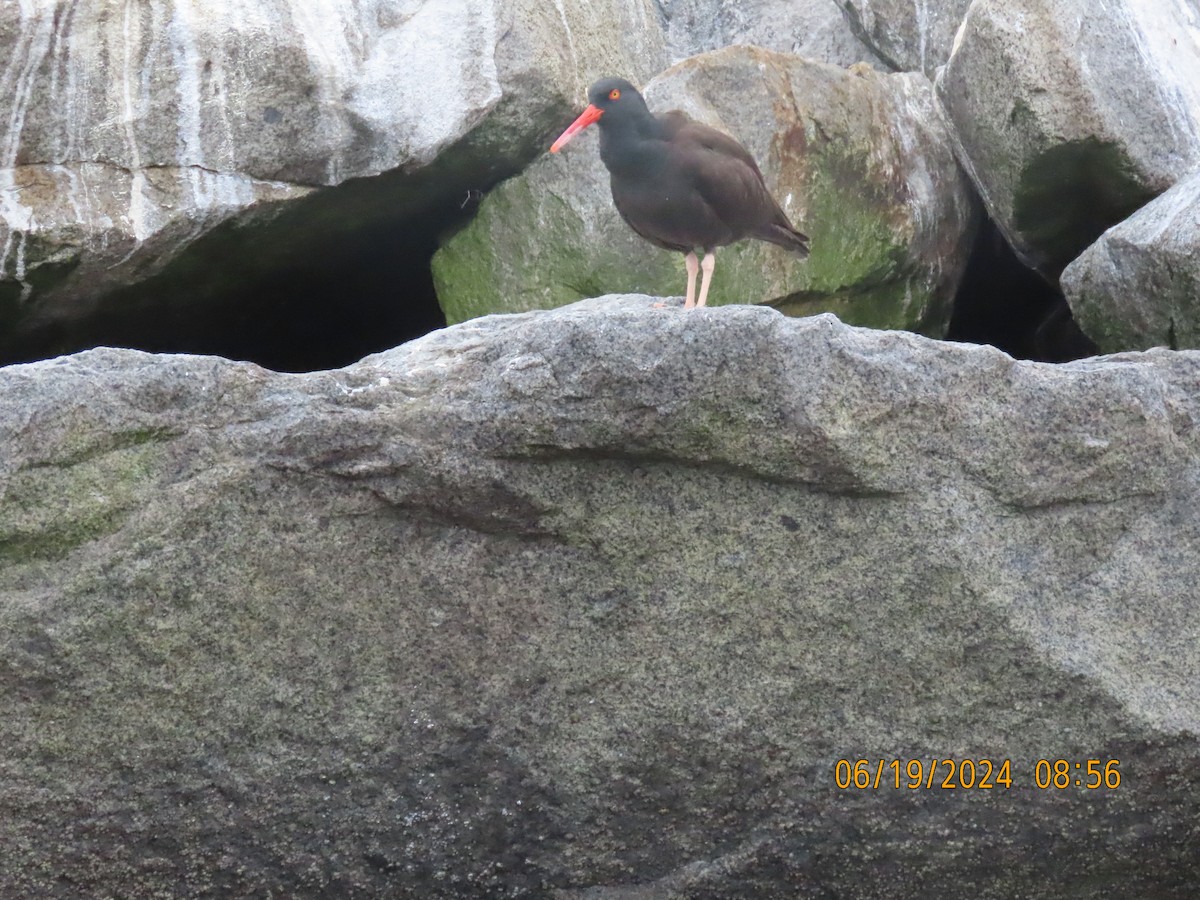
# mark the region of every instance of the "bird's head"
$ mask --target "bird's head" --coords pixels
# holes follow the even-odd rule
[[[579,133],[589,126],[608,116],[610,122],[628,116],[647,115],[648,111],[644,101],[637,89],[626,79],[611,77],[596,82],[589,88],[588,95],[589,104],[570,126],[563,132],[550,148],[551,152],[556,153]]]

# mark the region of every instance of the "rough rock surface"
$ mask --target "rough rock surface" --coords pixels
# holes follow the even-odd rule
[[[874,52],[853,33],[849,23],[835,0],[662,0],[667,26],[668,47],[674,62],[699,53],[739,44],[757,46],[774,51],[793,53],[813,60],[847,67],[861,61],[877,68],[886,68]]]
[[[1104,234],[1065,270],[1060,280],[1075,317],[1087,334],[1105,349],[1161,346],[1200,349],[1200,172],[1185,179]]]
[[[795,224],[812,238],[812,256],[805,262],[774,246],[751,240],[719,250],[710,304],[753,298],[796,314],[831,311],[856,324],[906,328],[940,335],[976,229],[976,201],[953,155],[948,130],[927,80],[918,75],[882,75],[864,66],[851,71],[750,47],[733,47],[695,57],[673,66],[645,87],[651,110],[679,109],[740,139],[758,161],[769,186]],[[434,259],[435,285],[448,322],[489,312],[551,307],[620,289],[679,295],[684,287],[682,256],[656,248],[634,235],[615,212],[595,133],[583,135],[559,156],[547,156],[488,195],[471,225],[444,245]]]
[[[295,260],[310,258],[342,233],[426,213],[429,196],[481,186],[520,169],[594,76],[616,69],[645,79],[667,64],[665,38],[651,0],[610,0],[548,4],[535,0],[419,0],[415,2],[312,3],[307,0],[159,0],[135,3],[50,1],[0,6],[0,97],[6,100],[0,127],[0,321],[32,329],[91,316],[102,294],[152,275],[222,223],[235,219],[244,236],[220,243],[203,265],[180,263],[178,282],[189,287],[202,272],[277,245],[292,247]],[[389,171],[408,177],[432,170],[436,160],[436,183],[414,190],[404,176],[378,184],[373,208],[351,190],[308,206],[264,234],[264,217],[238,215],[268,202],[302,199],[311,190]]]
[[[1200,7],[1192,0],[1164,3],[1153,0],[977,0],[971,6],[949,62],[938,78],[938,91],[961,142],[962,157],[991,214],[1026,262],[1053,278],[1103,232],[1175,182],[1200,162]]]
[[[852,32],[894,70],[923,72],[932,78],[938,68],[949,59],[956,33],[972,0],[836,0],[847,16]]]
[[[995,350],[846,327],[829,316],[792,320],[766,308],[651,309],[651,297],[620,297],[544,313],[478,319],[340,370],[293,377],[223,360],[105,350],[0,371],[0,896],[168,896],[947,897],[1116,897],[1193,898],[1200,887],[1200,619],[1193,564],[1200,550],[1200,354],[1149,352],[1056,366],[1016,362]],[[837,760],[936,759],[1011,759],[1012,788],[932,789],[852,788],[835,787]],[[1088,759],[1119,760],[1117,789],[1082,789]],[[1068,787],[1037,789],[1038,759],[1068,759]]]

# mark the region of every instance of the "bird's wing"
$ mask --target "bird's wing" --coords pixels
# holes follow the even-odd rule
[[[734,139],[710,127],[686,118],[681,112],[670,124],[679,136],[671,145],[674,149],[674,161],[716,216],[736,234],[743,235],[754,231],[773,219],[778,207],[766,187],[762,174],[750,153]]]
[[[664,124],[669,133],[678,135],[683,142],[702,146],[706,149],[724,156],[740,160],[762,181],[762,175],[752,155],[734,138],[716,129],[696,121],[680,111],[676,110],[663,115]]]
[[[690,252],[694,249],[694,245],[676,240],[663,233],[662,229],[656,229],[642,226],[637,212],[637,199],[625,200],[614,193],[614,204],[619,214],[629,228],[642,238],[664,249],[685,253]]]

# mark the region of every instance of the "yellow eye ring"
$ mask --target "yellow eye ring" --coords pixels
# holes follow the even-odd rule
[[[610,91],[608,96],[610,100],[615,101],[620,99],[621,93],[620,89],[615,88]]]

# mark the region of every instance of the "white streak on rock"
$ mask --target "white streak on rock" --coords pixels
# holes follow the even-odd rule
[[[0,143],[0,216],[7,232],[3,249],[0,253],[0,280],[6,276],[10,255],[15,249],[14,274],[22,286],[21,299],[27,299],[32,289],[26,279],[25,258],[27,233],[34,225],[33,210],[21,203],[12,168],[17,164],[21,136],[36,80],[36,74],[48,52],[53,32],[53,8],[42,8],[39,15],[35,0],[20,0],[19,37],[0,81],[0,97],[11,97],[8,121]]]
[[[179,114],[176,162],[181,167],[206,165],[202,138],[202,110],[201,77],[202,63],[195,39],[192,7],[189,0],[175,0],[168,28],[171,55],[177,78],[177,92],[179,100]]]
[[[289,7],[292,20],[307,50],[308,58],[318,64],[313,66],[313,76],[323,109],[335,109],[341,105],[360,63],[360,54],[355,53],[347,36],[352,26],[356,32],[362,30],[349,19],[357,11],[338,0],[314,0],[304,3],[292,2]],[[342,147],[330,153],[326,166],[326,181],[332,185],[341,180],[342,160]]]
[[[135,56],[137,47],[140,43],[140,34],[136,22],[139,12],[139,0],[126,0],[122,32],[124,56],[121,83],[123,110],[122,122],[125,134],[129,166],[132,178],[130,198],[129,219],[136,243],[140,245],[152,231],[148,222],[150,204],[145,195],[147,184],[142,167],[135,126],[138,114],[134,104],[133,85],[139,69],[139,61]]]
[[[338,0],[307,0],[307,2],[290,4],[291,13],[312,58],[321,62],[324,71],[337,75],[346,75],[355,69],[356,59],[347,37],[348,11],[347,4]]]
[[[230,117],[231,102],[229,81],[223,61],[222,54],[214,54],[212,58],[211,86],[210,93],[215,99],[213,106],[222,126],[216,151],[217,159],[212,167],[224,170],[237,167],[237,148],[235,144],[233,127]]]
[[[85,222],[89,220],[88,213],[88,199],[84,193],[80,191],[79,179],[77,169],[72,166],[56,165],[51,167],[51,171],[55,179],[57,189],[65,195],[70,206],[75,222]]]
[[[563,1],[564,0],[555,0],[555,5],[562,23],[567,42],[568,50],[571,60],[571,71],[577,73],[581,72],[576,46],[570,24]],[[579,88],[578,79],[578,74],[576,75],[576,88]]]
[[[69,58],[64,51],[64,37],[71,8],[69,4],[61,16],[61,23],[53,27],[52,42],[50,52],[51,59],[49,87],[48,91],[50,103],[66,105],[71,103],[73,98],[69,96],[60,96],[59,92],[60,70],[69,69]],[[64,114],[58,118],[56,124],[60,125],[69,137],[70,115],[64,108]],[[50,155],[56,159],[61,159],[61,148],[66,142],[53,141],[54,147]]]
[[[19,298],[21,302],[27,301],[32,293],[32,284],[27,280],[26,261],[26,248],[28,237],[28,232],[19,232],[16,250],[15,268],[14,273],[16,278],[21,285],[21,292]]]
[[[80,145],[86,144],[90,115],[81,108],[79,98],[85,93],[86,77],[80,80],[81,68],[67,44],[61,50],[61,63],[66,75],[62,101],[62,119],[65,136],[65,141],[58,158],[64,162],[75,162],[81,155]],[[62,15],[63,23],[60,35],[66,43],[73,32],[79,0],[72,0]]]
[[[0,83],[0,97],[11,98],[7,127],[0,145],[0,166],[10,167],[16,163],[20,139],[36,80],[36,74],[48,52],[53,34],[53,9],[43,9],[40,16],[35,16],[36,4],[31,0],[20,0],[20,35]]]
[[[197,16],[190,0],[176,0],[168,28],[172,61],[177,77],[177,92],[179,99],[179,116],[176,160],[181,178],[191,196],[191,205],[196,212],[202,213],[213,208],[238,204],[241,199],[237,188],[244,179],[226,177],[216,172],[209,171],[203,141],[204,134],[202,73],[204,64],[196,42]],[[197,216],[192,233],[199,233],[203,228],[203,214]]]
[[[915,0],[916,21],[918,34],[918,46],[921,71],[927,71],[927,46],[929,27],[928,0]]]

